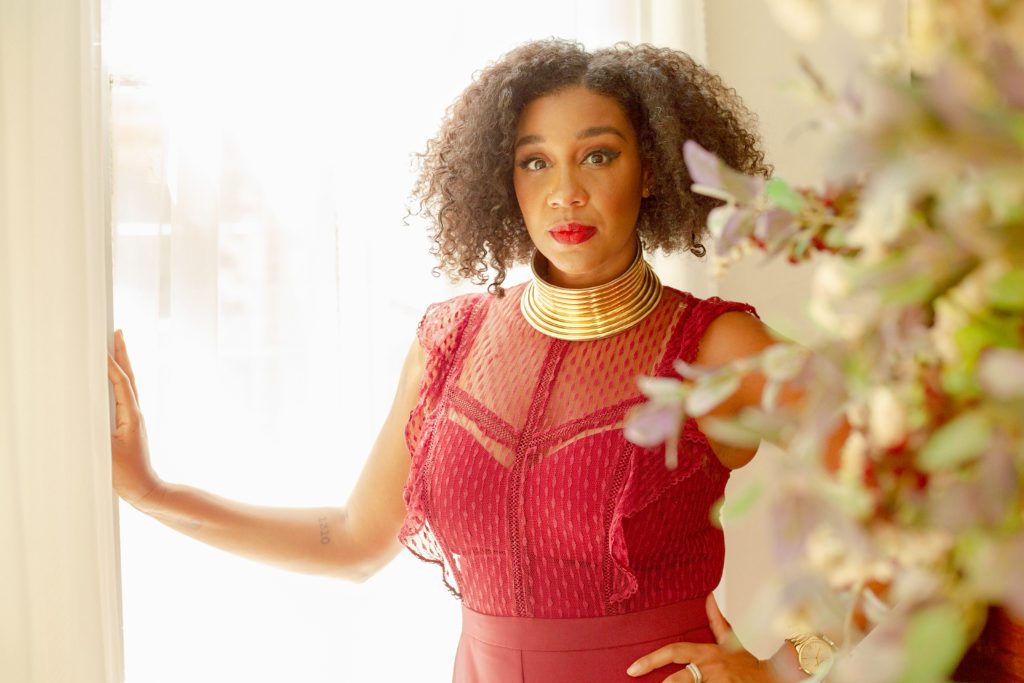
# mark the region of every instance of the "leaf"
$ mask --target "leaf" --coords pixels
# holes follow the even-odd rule
[[[731,168],[714,154],[692,140],[687,140],[683,146],[684,159],[694,184],[691,188],[696,192],[728,201],[732,199],[740,203],[749,203],[762,193],[765,181],[759,177],[746,175]]]
[[[700,144],[692,140],[685,140],[683,147],[684,159],[691,177],[696,184],[710,188],[724,189],[721,183],[719,169],[722,163],[717,156],[703,148]]]
[[[778,381],[784,382],[793,378],[803,369],[806,358],[806,350],[795,344],[780,343],[770,346],[761,353],[761,368],[766,377]]]
[[[624,435],[627,440],[642,447],[652,447],[664,442],[678,433],[683,419],[683,415],[678,405],[650,403],[646,403],[632,409],[625,419],[624,428]]]
[[[735,212],[725,224],[716,244],[716,253],[725,254],[749,236],[754,224],[754,215],[749,211],[741,209]]]
[[[729,522],[740,519],[752,510],[755,505],[762,497],[764,493],[764,485],[759,480],[754,480],[750,484],[726,498],[721,507],[720,514],[721,519]]]
[[[738,419],[721,418],[708,416],[701,421],[701,431],[712,440],[726,444],[746,448],[757,448],[762,440],[762,435]]]
[[[681,382],[674,378],[664,377],[638,376],[636,381],[639,389],[648,399],[663,403],[681,403],[687,391]]]
[[[975,319],[970,323],[956,329],[953,334],[957,347],[965,360],[971,365],[975,362],[983,349],[990,347],[1016,347],[1019,343],[1018,323],[1013,320],[1007,320],[992,316],[983,316]]]
[[[783,235],[793,234],[791,228],[794,223],[794,215],[789,211],[781,209],[772,209],[758,215],[753,233],[755,237],[766,242],[773,242]]]
[[[771,411],[776,408],[777,400],[782,387],[782,382],[774,381],[769,380],[765,384],[762,393],[761,407],[766,411]]]
[[[847,241],[846,237],[849,231],[850,227],[847,223],[839,223],[829,228],[823,236],[823,240],[826,246],[832,248],[838,248],[846,246]]]
[[[925,472],[934,472],[945,469],[954,468],[976,458],[988,448],[992,432],[992,426],[987,416],[980,412],[975,411],[961,414],[937,430],[929,439],[917,456],[917,463]]]
[[[885,305],[903,305],[925,301],[931,298],[937,284],[933,273],[922,273],[917,275],[908,276],[893,285],[886,287],[882,293],[882,300]]]
[[[976,396],[979,392],[980,388],[973,373],[968,369],[960,365],[943,367],[941,378],[942,390],[961,399]]]
[[[800,231],[800,226],[794,222],[789,225],[785,230],[777,233],[767,242],[764,250],[766,255],[766,261],[773,259],[788,247],[793,239]]]
[[[724,206],[716,207],[709,212],[707,223],[710,232],[715,241],[716,255],[725,255],[747,237],[753,223],[753,216],[750,212],[731,204]]]
[[[987,296],[989,303],[995,308],[1003,310],[1017,312],[1024,311],[1024,269],[1014,269],[1004,274],[989,285]]]
[[[710,233],[716,242],[717,249],[717,253],[723,253],[729,249],[722,245],[718,244],[724,231],[726,226],[736,210],[735,205],[727,204],[727,205],[715,207],[709,213],[707,219],[706,224]]]
[[[739,203],[750,204],[763,193],[765,182],[763,178],[743,174],[736,171],[723,164],[720,172],[724,189],[730,193]]]
[[[693,416],[703,415],[711,410],[730,396],[739,388],[740,378],[735,370],[730,368],[720,371],[710,378],[703,379],[696,384],[687,396],[685,406],[687,414]]]
[[[774,177],[767,181],[765,191],[768,197],[775,206],[779,207],[789,213],[798,213],[805,207],[805,199],[782,179]]]
[[[811,245],[811,236],[805,233],[799,235],[794,242],[790,243],[790,256],[797,261],[803,258]]]
[[[907,667],[904,671],[901,680],[910,683],[922,683],[947,680],[962,657],[967,646],[967,635],[963,616],[952,605],[939,605],[925,609],[911,617],[907,627],[906,642]]]
[[[715,368],[688,363],[680,359],[676,359],[673,364],[675,370],[679,375],[688,380],[697,380],[713,373]]]
[[[699,183],[695,183],[691,185],[691,190],[696,193],[715,198],[728,203],[732,205],[734,199],[730,193],[724,189]]]

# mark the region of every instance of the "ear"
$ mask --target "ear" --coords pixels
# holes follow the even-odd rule
[[[642,169],[641,183],[642,195],[645,198],[651,196],[651,188],[654,178],[654,174],[650,166],[645,164]]]

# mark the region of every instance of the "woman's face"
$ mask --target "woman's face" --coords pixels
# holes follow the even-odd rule
[[[518,120],[514,158],[513,180],[518,203],[532,241],[549,263],[545,279],[558,286],[578,288],[609,282],[628,268],[635,254],[635,230],[644,185],[650,174],[642,167],[635,131],[617,100],[578,85],[531,101],[524,109]]]

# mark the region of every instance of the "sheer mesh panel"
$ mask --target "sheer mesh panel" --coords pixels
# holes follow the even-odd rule
[[[657,309],[634,328],[602,340],[571,342],[552,339],[530,328],[517,309],[523,285],[510,288],[501,300],[485,294],[464,295],[429,307],[417,330],[428,357],[419,403],[410,415],[406,433],[412,464],[405,490],[407,516],[398,539],[420,558],[442,565],[445,585],[470,608],[486,614],[559,618],[598,616],[646,609],[708,594],[720,580],[724,553],[722,534],[710,521],[710,509],[723,492],[728,475],[692,419],[684,424],[677,470],[665,468],[664,448],[642,449],[624,440],[622,426],[627,409],[644,401],[635,384],[638,374],[672,376],[674,359],[693,360],[707,324],[726,310],[743,310],[757,316],[753,306],[714,298],[701,300],[667,286]]]

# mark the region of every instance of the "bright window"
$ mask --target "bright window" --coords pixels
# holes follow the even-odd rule
[[[113,87],[115,325],[126,330],[157,471],[165,478],[252,503],[295,506],[338,505],[347,498],[391,403],[400,365],[425,305],[455,293],[442,279],[433,279],[424,226],[402,224],[413,178],[409,163],[436,129],[443,111],[478,69],[521,41],[553,35],[582,39],[589,47],[637,37],[641,2],[526,0],[514,3],[450,2],[359,3],[108,0],[104,25],[104,49]],[[439,570],[405,553],[363,585],[286,573],[209,549],[122,505],[121,516],[126,669],[128,682],[298,681],[445,680],[450,674],[458,635],[460,606],[443,588]]]

